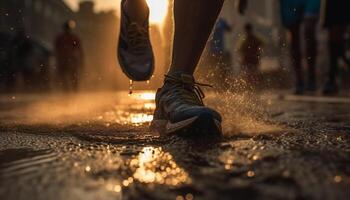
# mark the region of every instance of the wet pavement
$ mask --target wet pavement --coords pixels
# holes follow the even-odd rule
[[[97,93],[74,95],[1,95],[0,102],[0,200],[29,199],[104,199],[172,199],[176,200],[211,199],[350,199],[350,104],[346,101],[317,101],[318,98],[312,98],[307,101],[289,100],[285,98],[275,98],[271,95],[230,94],[208,95],[207,103],[221,111],[224,118],[223,126],[225,134],[221,140],[192,140],[171,136],[162,136],[148,130],[154,107],[154,94],[150,92],[141,92],[128,96],[126,91],[117,93]]]

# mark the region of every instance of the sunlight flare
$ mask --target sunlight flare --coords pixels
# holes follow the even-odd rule
[[[150,8],[150,23],[157,24],[162,24],[166,17],[168,12],[168,8],[169,2],[168,0],[146,0]]]

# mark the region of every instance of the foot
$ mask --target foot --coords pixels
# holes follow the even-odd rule
[[[126,12],[124,6],[125,0],[122,0],[121,5],[121,23],[119,40],[118,49],[118,56],[119,62],[123,72],[132,80],[137,81],[145,81],[150,79],[153,74],[154,68],[154,57],[149,35],[149,26],[148,19],[141,25],[138,23],[131,21]]]
[[[156,100],[156,108],[151,128],[155,129],[161,133],[170,134],[176,134],[186,136],[199,136],[204,134],[213,136],[218,136],[222,134],[221,123],[222,119],[219,113],[212,109],[205,106],[203,102],[204,94],[199,86],[207,86],[207,85],[196,83],[192,75],[181,74],[180,75],[174,76],[166,75],[164,86],[157,91]]]
[[[325,85],[323,89],[323,94],[326,95],[334,95],[338,93],[338,89],[337,84],[332,82],[328,81]]]

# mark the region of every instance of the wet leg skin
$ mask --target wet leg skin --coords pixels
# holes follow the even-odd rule
[[[315,84],[316,80],[316,68],[315,68],[317,52],[317,45],[316,34],[317,18],[308,18],[310,19],[305,19],[305,30],[306,47],[308,74],[308,83],[311,84]]]
[[[301,61],[301,54],[300,35],[300,24],[297,24],[287,28],[288,29],[290,34],[291,40],[291,45],[290,50],[291,54],[292,64],[295,70],[296,78],[296,84],[300,86],[303,86],[304,83],[303,78],[302,66]]]
[[[146,21],[149,13],[149,9],[147,5],[146,0],[126,0],[124,4],[125,11],[126,11],[128,16],[129,16],[131,21],[138,23],[141,25]]]
[[[213,27],[222,7],[224,0],[174,0],[175,29],[173,47],[173,55],[169,73],[176,72],[180,72],[192,75],[193,74],[201,56]],[[127,13],[131,20],[141,24],[146,20],[149,12],[147,4],[145,0],[127,0],[124,5]]]
[[[207,41],[218,16],[221,10],[224,0],[175,0],[174,5],[175,29],[173,47],[173,55],[169,73],[177,72],[181,72],[192,75],[194,72],[204,49]]]

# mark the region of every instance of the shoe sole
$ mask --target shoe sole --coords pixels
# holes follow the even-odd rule
[[[222,136],[222,129],[221,124],[218,120],[205,118],[197,116],[179,122],[173,123],[167,120],[153,120],[151,126],[151,130],[157,131],[158,132],[162,135],[175,135],[187,137],[208,136]]]

